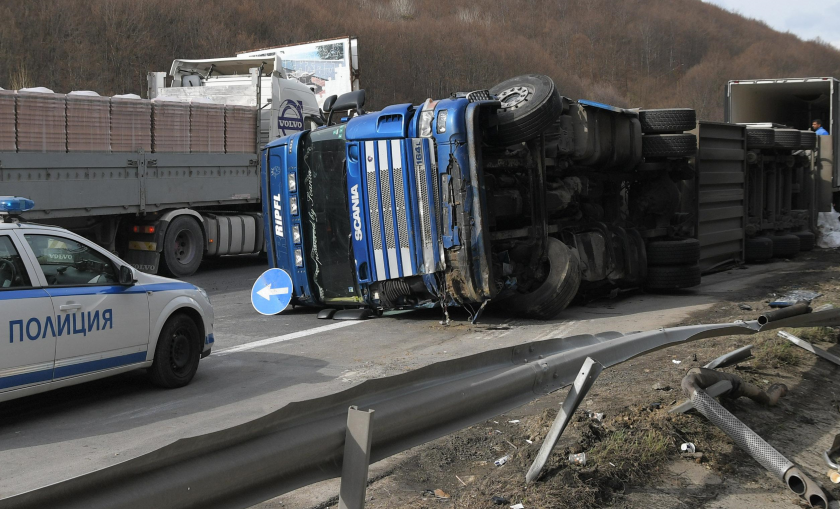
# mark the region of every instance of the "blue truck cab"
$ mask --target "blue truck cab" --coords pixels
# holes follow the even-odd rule
[[[450,98],[419,104],[395,104],[373,113],[363,113],[360,106],[339,98],[327,118],[337,111],[350,111],[351,118],[280,138],[268,144],[262,152],[261,175],[267,251],[270,266],[288,271],[294,284],[293,303],[318,307],[386,309],[462,305],[472,310],[492,300],[504,300],[511,309],[542,318],[553,316],[568,305],[588,275],[596,287],[612,277],[612,285],[640,284],[645,245],[640,235],[627,233],[620,225],[605,225],[596,207],[581,207],[590,187],[600,186],[576,175],[590,170],[574,167],[581,163],[605,169],[628,170],[641,163],[639,114],[595,103],[575,103],[559,95],[548,77],[543,79],[501,84],[502,90],[452,94]]]

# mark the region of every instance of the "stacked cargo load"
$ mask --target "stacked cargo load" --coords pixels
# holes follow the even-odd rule
[[[223,104],[214,103],[208,100],[195,100],[190,101],[190,152],[197,153],[225,153],[225,108]]]
[[[67,148],[66,127],[66,100],[64,94],[55,94],[51,90],[41,87],[27,89],[22,89],[18,92],[16,100],[17,126],[17,148],[19,152],[66,152]]]
[[[13,91],[7,91],[0,88],[0,151],[5,152],[16,152],[16,130],[15,105],[16,93]]]
[[[174,101],[159,97],[152,101],[152,151],[158,153],[190,153],[190,107],[189,103]]]
[[[66,98],[67,132],[67,152],[111,152],[110,135],[110,98],[100,96],[96,92],[88,91],[75,91],[69,93]]]
[[[143,99],[134,94],[126,94],[112,97],[110,101],[111,108],[110,125],[111,152],[136,152],[140,150],[151,152],[152,147],[151,102]]]
[[[225,151],[228,153],[254,153],[256,149],[256,136],[257,108],[249,106],[231,105],[225,105]]]

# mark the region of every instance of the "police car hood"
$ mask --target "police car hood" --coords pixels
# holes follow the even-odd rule
[[[180,280],[149,274],[135,270],[134,273],[137,280],[137,284],[144,285],[151,284],[170,283],[191,284]],[[196,288],[195,285],[190,285]]]

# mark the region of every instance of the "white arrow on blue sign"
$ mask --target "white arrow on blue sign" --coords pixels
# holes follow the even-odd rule
[[[256,311],[264,315],[274,315],[280,313],[289,305],[293,292],[293,284],[290,276],[284,270],[276,268],[272,268],[263,273],[255,282],[252,288],[251,297],[251,302]]]

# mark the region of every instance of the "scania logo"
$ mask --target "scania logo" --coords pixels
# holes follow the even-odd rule
[[[278,118],[278,129],[281,136],[285,136],[295,132],[301,132],[304,127],[303,122],[302,101],[297,102],[289,99],[280,104]]]
[[[351,189],[352,217],[353,221],[354,235],[356,241],[361,241],[363,237],[360,213],[358,185],[353,185]]]

